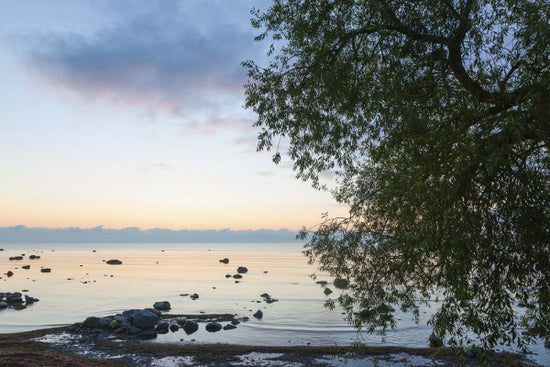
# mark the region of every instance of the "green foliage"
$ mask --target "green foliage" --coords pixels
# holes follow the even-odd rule
[[[267,66],[245,61],[250,80],[246,87],[246,106],[257,113],[258,150],[270,150],[276,138],[276,164],[280,159],[279,144],[284,141],[298,177],[312,182],[315,187],[321,187],[320,174],[333,171],[339,179],[334,199],[350,206],[349,218],[328,218],[311,233],[305,229],[301,235],[310,238],[305,253],[320,269],[348,283],[337,298],[328,302],[329,307],[337,301],[347,312],[349,321],[359,329],[382,332],[394,324],[391,313],[373,312],[388,304],[417,315],[419,306],[439,293],[443,303],[430,321],[436,336],[463,344],[471,332],[479,336],[485,347],[508,341],[522,346],[536,336],[550,338],[550,205],[548,140],[550,129],[550,3],[544,0],[522,1],[498,0],[361,0],[277,0],[265,13],[253,11],[253,25],[261,30],[259,41],[271,39]],[[517,309],[518,301],[534,306],[528,309]]]

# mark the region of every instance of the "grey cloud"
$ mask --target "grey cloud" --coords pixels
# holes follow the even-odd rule
[[[62,88],[89,98],[105,98],[121,104],[153,106],[158,111],[180,115],[219,107],[222,99],[242,98],[242,86],[246,79],[245,72],[239,63],[245,59],[259,57],[261,50],[253,41],[254,30],[242,23],[248,23],[248,9],[241,4],[238,18],[233,10],[234,19],[225,19],[227,7],[234,7],[232,2],[214,2],[204,7],[204,13],[196,16],[189,11],[197,11],[197,7],[174,6],[185,2],[166,1],[160,4],[173,5],[162,7],[149,1],[143,10],[119,14],[118,21],[93,35],[71,34],[52,34],[27,38],[27,46],[23,58],[32,71],[51,86]]]

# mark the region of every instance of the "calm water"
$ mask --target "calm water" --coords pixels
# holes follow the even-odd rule
[[[0,270],[4,273],[11,269],[15,275],[0,279],[0,292],[27,290],[26,294],[39,298],[39,302],[22,311],[0,310],[0,333],[22,331],[81,322],[87,315],[102,316],[121,312],[127,309],[151,307],[155,301],[170,301],[172,314],[229,313],[250,317],[250,321],[234,330],[211,333],[202,330],[187,337],[182,331],[159,336],[159,342],[178,342],[192,338],[199,342],[215,342],[263,345],[347,345],[357,340],[358,335],[345,321],[340,311],[330,311],[322,306],[326,296],[310,276],[315,270],[301,253],[302,244],[150,244],[66,244],[0,245],[6,250],[0,253]],[[420,323],[415,323],[410,315],[398,315],[398,328],[387,333],[384,344],[414,347],[425,347],[431,331],[425,326],[431,312],[429,308],[423,311]],[[537,361],[550,364],[550,351],[539,344],[531,348]],[[238,283],[224,275],[236,273],[237,266],[246,266],[249,270]],[[380,336],[362,335],[360,340],[373,344],[383,344]],[[266,292],[280,301],[270,304],[262,302],[261,294]],[[264,314],[263,320],[257,320],[250,316],[260,308]],[[122,265],[108,265],[102,260],[121,259]],[[24,261],[9,261],[8,257],[26,254]],[[194,301],[180,294],[198,293],[200,297]],[[40,267],[51,267],[52,273],[40,273]],[[41,255],[39,260],[28,260],[30,254]],[[221,264],[218,259],[230,258],[230,264]],[[22,269],[21,265],[31,265],[29,270]]]

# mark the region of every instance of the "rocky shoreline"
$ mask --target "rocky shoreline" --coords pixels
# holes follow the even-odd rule
[[[253,346],[222,344],[169,344],[146,341],[136,338],[115,338],[109,333],[82,333],[82,323],[63,327],[10,334],[0,334],[0,365],[19,367],[42,366],[80,367],[89,366],[95,367],[100,366],[120,367],[125,366],[173,366],[177,365],[194,366],[232,366],[236,364],[243,366],[343,366],[350,361],[359,361],[360,365],[371,366],[376,365],[443,366],[534,366],[516,354],[488,352],[475,358],[468,358],[461,349],[442,348],[434,349],[427,348],[335,346],[330,347],[306,346]],[[212,319],[227,318],[227,315],[162,315],[161,320],[194,319],[206,324]]]

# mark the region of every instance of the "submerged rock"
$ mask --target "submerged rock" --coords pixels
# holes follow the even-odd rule
[[[117,259],[112,259],[105,262],[110,265],[121,265],[122,263],[123,262]]]
[[[253,314],[253,318],[254,317],[258,319],[262,319],[263,315],[263,312],[260,310],[258,310]]]

